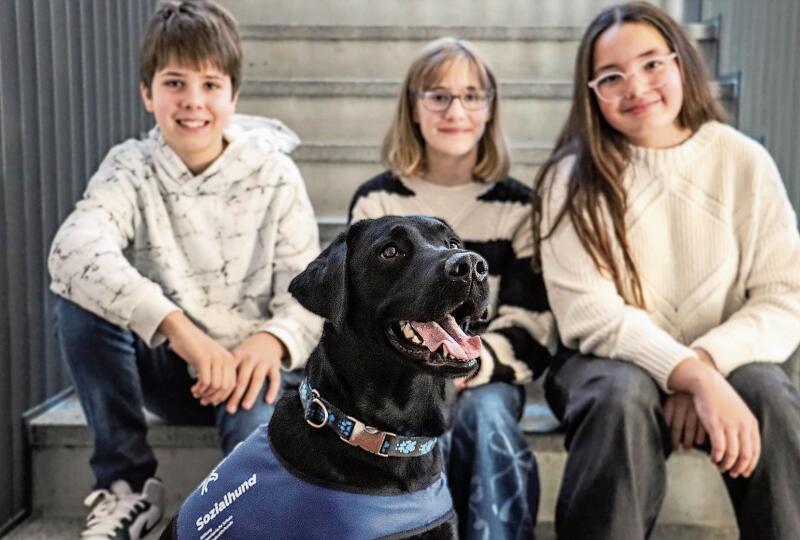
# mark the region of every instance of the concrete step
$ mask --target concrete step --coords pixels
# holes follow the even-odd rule
[[[419,25],[498,26],[509,25],[532,26],[584,26],[603,8],[618,3],[616,0],[499,0],[381,0],[378,4],[373,0],[296,0],[289,2],[282,0],[220,0],[233,14],[241,24],[294,25]],[[682,10],[683,0],[655,0],[651,2],[663,7],[678,20],[682,20]]]
[[[80,518],[51,518],[33,517],[24,522],[7,536],[5,540],[73,540],[79,536],[83,528],[84,520]],[[736,528],[726,525],[679,526],[669,525],[658,525],[655,530],[651,540],[735,540],[738,536]],[[556,540],[553,522],[540,522],[536,529],[536,539],[541,540]],[[158,538],[163,528],[159,527],[146,540],[154,540]]]
[[[380,162],[380,150],[379,146],[359,145],[337,145],[303,144],[291,154],[300,168],[316,213],[323,215],[346,215],[352,195],[361,183],[384,170]],[[549,154],[549,149],[534,147],[512,147],[512,176],[530,185],[539,167]]]
[[[319,230],[320,243],[323,248],[333,241],[338,234],[345,229],[347,220],[345,214],[328,215],[327,216],[318,214],[316,218]]]
[[[367,80],[360,81],[263,79],[244,82],[238,108],[240,112],[278,118],[299,134],[302,140],[308,143],[330,143],[352,145],[373,145],[382,140],[389,125],[400,85],[399,81]],[[568,113],[571,104],[572,84],[568,82],[508,81],[500,85],[502,100],[502,117],[505,129],[513,145],[546,147],[552,145]],[[729,108],[735,107],[736,87],[733,82],[714,82],[714,90]]]
[[[51,518],[33,517],[24,522],[7,536],[5,540],[73,540],[79,536],[83,528],[84,520],[80,518]],[[726,525],[702,525],[698,526],[684,525],[679,526],[669,525],[658,525],[650,540],[735,540],[738,536],[736,528]],[[556,540],[553,522],[540,522],[536,529],[536,539],[541,540]],[[152,534],[148,536],[147,540],[154,540],[158,538],[163,528],[159,527]]]
[[[424,43],[443,36],[453,36],[472,41],[494,68],[499,80],[518,79],[570,80],[573,75],[574,60],[583,31],[582,27],[452,26],[243,26],[245,69],[245,79],[265,78],[310,79],[316,78],[357,79],[365,78],[401,79],[413,57]],[[703,53],[711,71],[715,72],[717,25],[713,23],[686,24],[686,30]]]
[[[29,423],[29,439],[32,451],[33,491],[33,515],[49,518],[78,517],[87,514],[81,502],[91,490],[94,480],[88,465],[92,447],[92,438],[86,426],[86,420],[76,396],[73,395],[33,420]],[[149,427],[148,438],[159,462],[158,475],[166,485],[166,505],[169,512],[175,512],[184,498],[190,493],[221,458],[222,454],[218,447],[215,429],[210,427],[167,426],[158,418],[148,413],[147,418]]]
[[[32,420],[29,426],[29,438],[32,450],[33,484],[33,515],[50,520],[57,518],[80,518],[86,514],[81,502],[91,488],[92,480],[88,462],[92,442],[76,397],[72,396],[53,408]],[[705,454],[695,451],[675,454],[667,463],[669,481],[667,493],[659,522],[663,531],[701,531],[734,535],[712,536],[708,538],[735,538],[735,522],[721,478]],[[175,512],[183,498],[204,478],[221,456],[217,447],[214,429],[176,426],[167,426],[153,416],[148,416],[149,438],[160,461],[159,475],[165,482],[167,490],[167,509],[169,513]],[[552,526],[556,498],[566,457],[562,434],[550,433],[528,435],[539,465],[542,489],[539,518],[543,531]],[[548,412],[535,404],[529,404],[526,416],[526,423],[535,415],[546,417]],[[684,536],[659,536],[659,538],[688,538]],[[690,536],[695,539],[707,536]]]
[[[84,517],[52,518],[33,516],[22,523],[6,536],[4,540],[74,540],[79,537],[84,527],[85,521]],[[167,521],[165,520],[143,540],[157,540],[166,525]]]

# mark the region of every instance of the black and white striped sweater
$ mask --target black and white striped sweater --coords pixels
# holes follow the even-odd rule
[[[492,381],[502,381],[523,384],[540,375],[546,367],[557,346],[557,333],[554,319],[549,309],[542,276],[531,271],[531,259],[533,252],[531,218],[530,188],[512,178],[467,189],[437,186],[416,178],[400,178],[387,171],[363,183],[354,195],[349,208],[348,222],[388,215],[405,215],[422,214],[445,218],[464,241],[464,246],[481,254],[489,263],[491,296],[490,323],[482,336],[484,345],[479,372],[468,382],[469,387]]]

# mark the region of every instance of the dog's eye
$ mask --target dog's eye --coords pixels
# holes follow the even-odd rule
[[[449,241],[448,242],[448,247],[451,249],[460,249],[460,247],[461,247],[459,242],[455,240],[451,240]]]
[[[381,253],[381,256],[386,259],[391,259],[401,254],[400,253],[399,249],[394,245],[387,245]]]

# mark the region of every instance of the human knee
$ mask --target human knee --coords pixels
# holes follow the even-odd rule
[[[728,380],[756,417],[761,425],[767,424],[775,426],[793,426],[796,430],[800,425],[800,393],[780,367],[776,364],[758,363],[752,363],[741,367],[733,371],[729,376]]]
[[[604,376],[591,379],[587,382],[583,390],[585,406],[590,407],[593,414],[599,414],[605,417],[612,418],[614,422],[642,420],[651,416],[650,412],[660,405],[660,397],[656,383],[644,370],[635,365],[623,362],[613,362]]]
[[[74,343],[85,344],[92,340],[98,333],[101,328],[106,327],[123,332],[122,328],[116,326],[99,316],[83,308],[77,304],[61,297],[57,297],[54,306],[53,312],[56,332],[61,342],[66,345]]]
[[[262,426],[266,426],[270,419],[274,410],[273,406],[260,400],[249,410],[241,409],[233,414],[228,414],[224,409],[225,404],[219,405],[219,428],[223,451],[226,454],[230,453],[237,445],[251,435],[254,431]]]
[[[506,383],[490,383],[481,386],[464,390],[459,398],[457,422],[474,427],[484,426],[501,423],[516,422],[518,410],[521,406],[522,400],[519,388]]]

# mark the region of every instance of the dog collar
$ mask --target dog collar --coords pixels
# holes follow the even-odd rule
[[[322,397],[317,390],[313,388],[305,377],[299,386],[299,394],[304,410],[305,421],[311,426],[318,429],[327,426],[333,430],[345,442],[382,457],[417,457],[430,453],[438,440],[434,437],[411,437],[401,436],[371,427],[350,416],[345,414]]]

